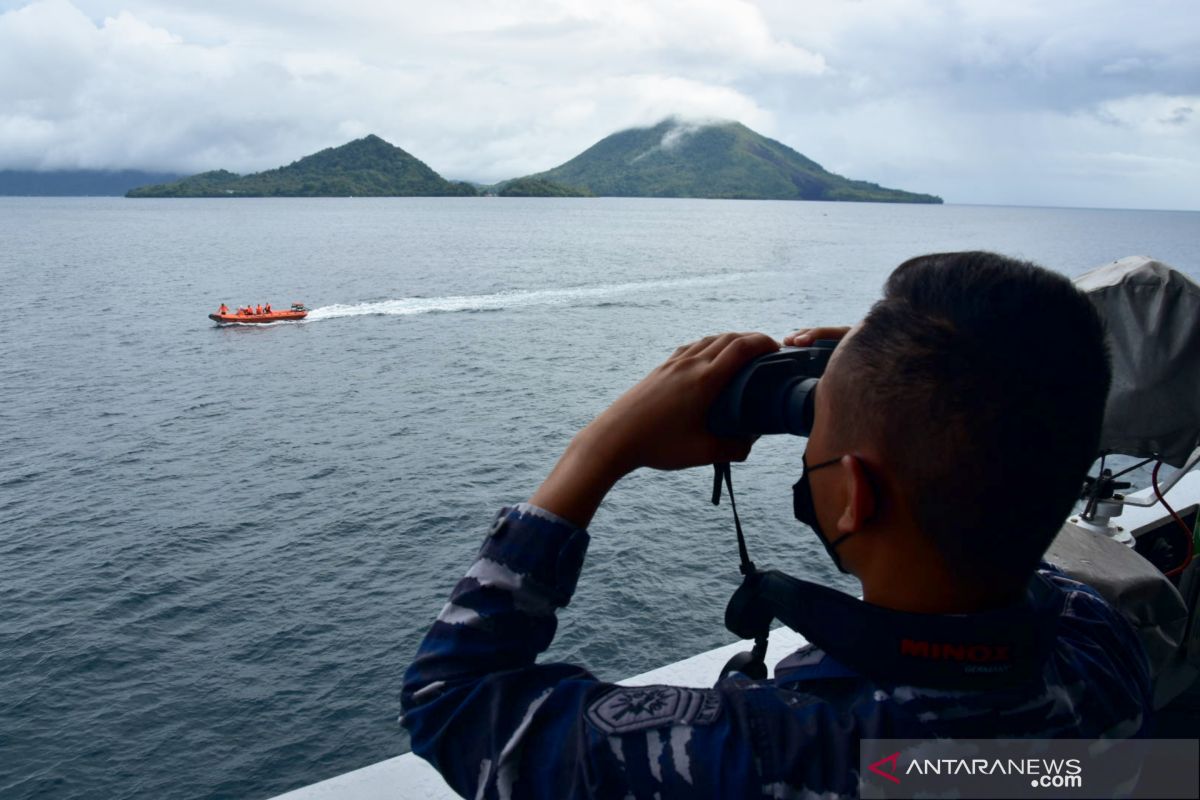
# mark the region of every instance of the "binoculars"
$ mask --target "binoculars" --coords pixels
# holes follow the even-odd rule
[[[816,340],[811,347],[786,347],[753,360],[743,367],[717,398],[709,412],[708,427],[712,434],[723,437],[744,437],[785,433],[807,437],[812,429],[816,386],[837,344],[837,340]]]

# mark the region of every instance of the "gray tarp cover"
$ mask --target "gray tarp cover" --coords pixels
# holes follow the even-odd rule
[[[1195,680],[1199,664],[1190,663],[1187,651],[1181,648],[1188,639],[1189,610],[1181,594],[1161,572],[1131,548],[1108,537],[1082,528],[1068,521],[1062,528],[1045,555],[1046,560],[1056,565],[1072,577],[1093,587],[1124,615],[1136,631],[1147,652],[1155,685],[1156,707],[1161,707]]]
[[[1097,268],[1075,279],[1075,284],[1088,295],[1106,321],[1113,358],[1113,382],[1107,405],[1101,440],[1101,450],[1141,457],[1158,456],[1172,466],[1179,468],[1200,442],[1200,285],[1167,265],[1144,256],[1131,256]]]
[[[1107,405],[1101,439],[1101,451],[1144,457],[1156,456],[1179,468],[1200,442],[1200,287],[1180,272],[1145,256],[1133,256],[1102,266],[1075,279],[1075,284],[1088,295],[1106,321],[1113,362],[1113,382]],[[1147,650],[1155,679],[1155,706],[1160,707],[1192,683],[1197,675],[1196,651],[1187,644],[1196,631],[1189,629],[1189,608],[1178,590],[1162,573],[1127,546],[1067,522],[1045,556],[1069,574],[1099,590],[1134,626]],[[1200,561],[1194,561],[1183,581],[1190,586],[1200,575]]]

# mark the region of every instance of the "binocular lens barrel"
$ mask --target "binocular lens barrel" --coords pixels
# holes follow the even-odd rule
[[[816,387],[836,343],[819,341],[812,347],[782,349],[755,359],[742,368],[713,404],[708,417],[709,430],[716,435],[724,437],[743,437],[786,433],[799,436],[808,436],[812,428]]]

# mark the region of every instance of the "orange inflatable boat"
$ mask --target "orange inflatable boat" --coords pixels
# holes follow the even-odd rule
[[[308,309],[301,303],[293,303],[288,310],[273,310],[269,313],[253,313],[253,309],[249,308],[208,314],[208,317],[219,324],[260,324],[284,321],[294,321],[304,319],[308,313]]]

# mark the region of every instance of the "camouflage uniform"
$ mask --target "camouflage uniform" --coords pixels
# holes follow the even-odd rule
[[[556,633],[555,610],[570,602],[589,542],[588,533],[535,506],[524,504],[500,512],[476,560],[429,631],[405,677],[401,703],[414,752],[432,763],[460,795],[483,798],[820,797],[857,795],[860,738],[1009,737],[1129,737],[1143,734],[1150,702],[1147,660],[1131,628],[1092,590],[1047,567],[1036,580],[1043,587],[1028,608],[1051,633],[1027,680],[999,685],[982,674],[976,687],[958,680],[942,686],[899,683],[877,673],[889,654],[872,653],[872,642],[860,642],[834,655],[810,645],[777,665],[774,680],[755,682],[736,675],[707,690],[662,686],[628,688],[601,682],[580,666],[534,663]],[[831,608],[824,616],[844,627],[846,608]]]

